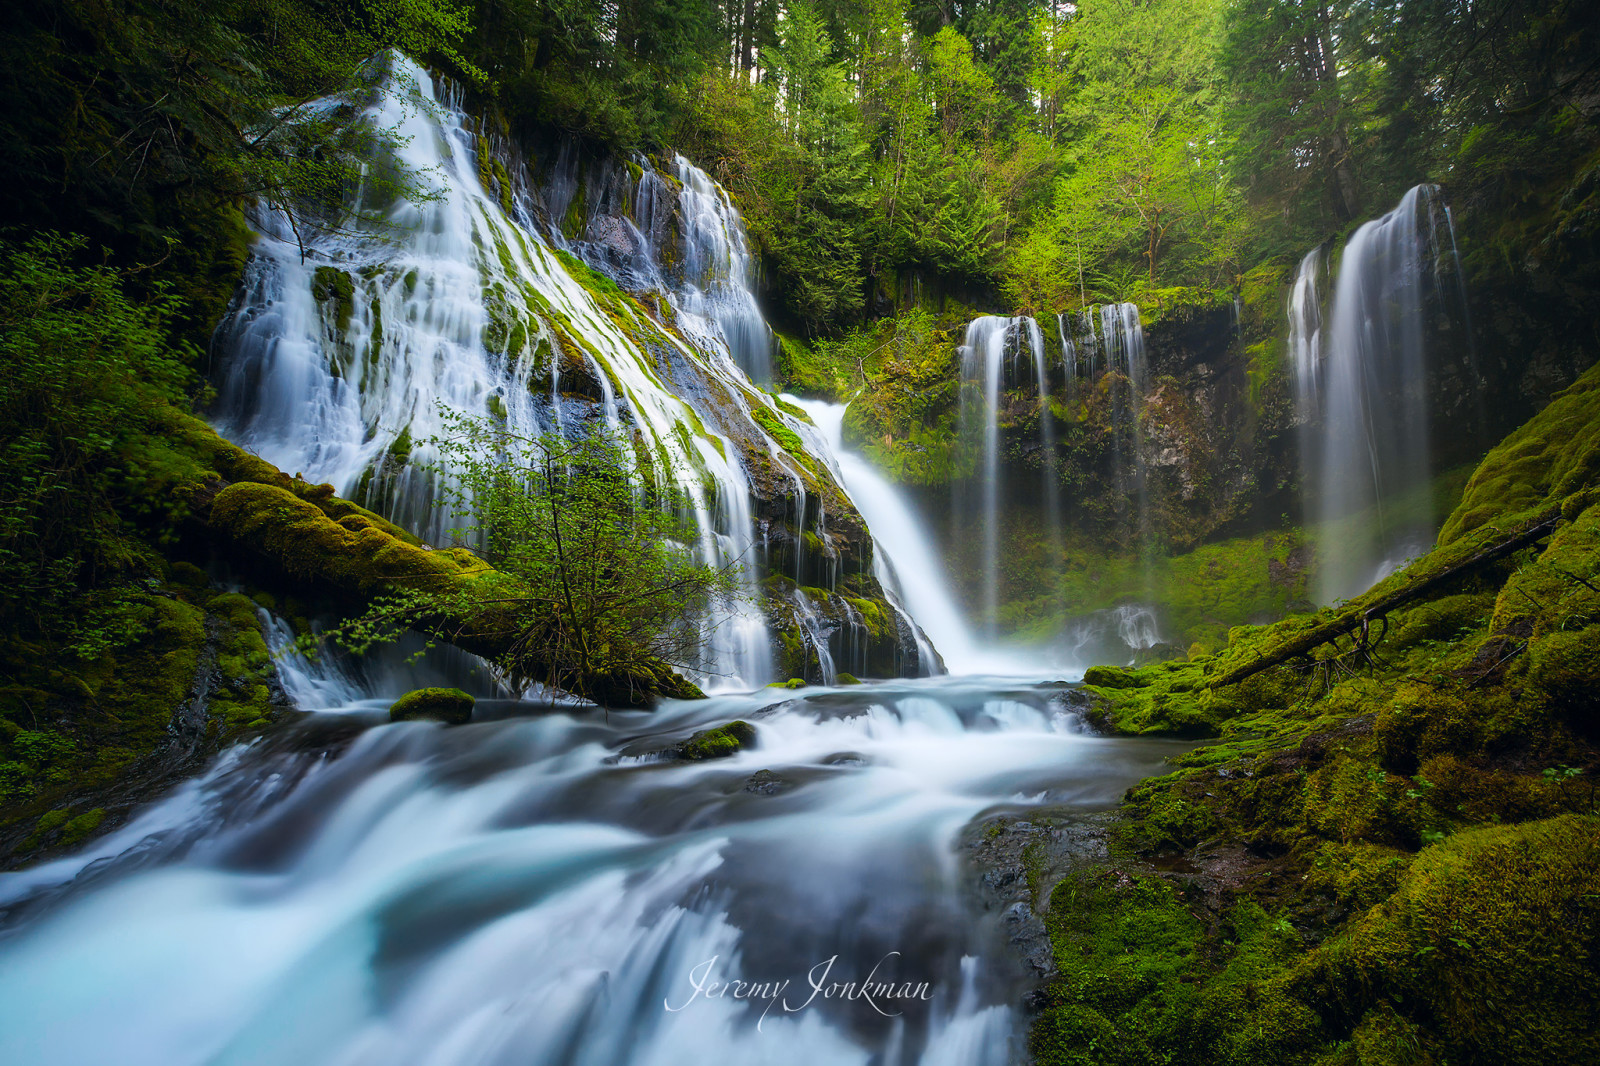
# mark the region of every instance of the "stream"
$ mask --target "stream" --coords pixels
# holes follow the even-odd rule
[[[999,814],[1104,809],[1183,744],[1097,737],[1084,726],[1071,685],[952,676],[829,689],[762,690],[630,713],[485,699],[468,726],[386,722],[382,701],[356,698],[219,756],[210,769],[79,854],[0,877],[0,1062],[27,1063],[602,1066],[722,1063],[999,1065],[1020,1060],[1028,975],[1005,942],[999,915],[980,908],[959,842],[970,823]],[[662,754],[696,731],[740,717],[756,726],[756,745],[728,759],[692,763]]]

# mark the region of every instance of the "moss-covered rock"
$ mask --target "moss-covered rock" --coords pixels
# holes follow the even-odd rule
[[[756,738],[756,728],[741,720],[735,720],[722,726],[697,732],[675,750],[680,758],[697,761],[729,757],[744,749],[754,746]]]
[[[1592,1021],[1600,1012],[1600,843],[1600,817],[1569,815],[1515,826],[1490,826],[1458,833],[1421,852],[1404,877],[1397,892],[1310,959],[1295,977],[1295,983],[1320,1000],[1357,1009],[1386,1002],[1413,1026],[1440,1061],[1523,1063],[1584,1063],[1600,1058],[1600,1035]]]
[[[1179,733],[1203,723],[1218,739],[1175,759],[1173,772],[1131,788],[1110,838],[1115,866],[1086,874],[1053,897],[1048,920],[1062,973],[1032,1034],[1038,1062],[1584,1062],[1598,1054],[1584,1020],[1596,1012],[1600,823],[1592,781],[1600,766],[1593,680],[1600,668],[1600,595],[1595,573],[1600,521],[1586,495],[1600,483],[1600,464],[1585,465],[1564,445],[1587,435],[1568,396],[1526,426],[1522,443],[1490,453],[1437,549],[1343,607],[1228,631],[1224,650],[1179,663],[1092,671],[1096,724],[1124,733]],[[1306,639],[1371,611],[1367,645]],[[1097,940],[1124,920],[1183,933],[1163,941]],[[1482,554],[1552,513],[1562,520],[1514,555]],[[1237,665],[1262,661],[1288,647],[1299,655],[1236,683],[1222,683]]]
[[[434,720],[450,725],[461,725],[471,721],[475,698],[460,689],[435,687],[414,690],[404,695],[389,708],[390,721],[397,722],[423,720]]]

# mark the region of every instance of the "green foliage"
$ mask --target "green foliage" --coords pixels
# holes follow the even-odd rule
[[[69,0],[61,4],[24,5],[0,36],[0,58],[10,73],[0,114],[0,134],[10,147],[0,158],[0,179],[12,192],[0,210],[0,225],[84,233],[123,265],[162,263],[185,287],[185,333],[197,339],[207,337],[235,283],[244,248],[236,204],[256,195],[320,218],[353,187],[362,159],[383,145],[388,135],[351,123],[352,109],[307,110],[302,101],[359,86],[358,67],[376,53],[390,47],[442,62],[470,82],[479,73],[452,50],[468,27],[464,8],[450,0],[342,0],[327,4],[292,0],[228,0],[219,4],[179,0]],[[370,176],[386,183],[381,167]]]
[[[853,366],[866,385],[848,407],[844,422],[845,437],[894,480],[910,485],[944,485],[971,472],[977,458],[970,441],[962,440],[959,427],[959,364],[955,342],[948,324],[921,309],[913,309],[836,342],[817,345],[836,365]]]
[[[76,266],[86,247],[80,238],[40,236],[21,246],[4,246],[0,278],[0,476],[0,562],[9,577],[0,590],[0,616],[8,624],[44,624],[79,589],[134,562],[115,505],[124,448],[142,431],[148,410],[179,398],[190,377],[181,354],[168,344],[163,326],[174,309],[172,298],[160,294],[141,304],[127,298],[119,272],[106,266]]]
[[[600,433],[574,442],[551,433],[532,439],[517,436],[496,422],[451,415],[449,434],[431,441],[455,479],[439,504],[467,522],[453,535],[495,569],[488,580],[429,584],[380,595],[365,612],[332,632],[343,645],[359,652],[410,627],[452,640],[463,630],[490,626],[499,649],[495,664],[518,686],[537,683],[583,696],[597,695],[594,678],[639,672],[652,676],[660,665],[698,666],[707,636],[695,621],[709,601],[738,595],[737,569],[718,569],[694,562],[674,499],[653,500],[635,493],[623,445]]]
[[[1226,172],[1229,142],[1217,95],[1215,5],[1211,0],[1159,0],[1150,4],[1105,0],[1080,5],[1077,16],[1060,31],[1059,48],[1066,78],[1055,97],[1063,132],[1071,135],[1050,209],[1019,243],[1007,263],[1006,289],[1018,308],[1056,311],[1069,304],[1134,298],[1140,274],[1145,285],[1192,279],[1214,285],[1236,274],[1241,201],[1238,188]]]

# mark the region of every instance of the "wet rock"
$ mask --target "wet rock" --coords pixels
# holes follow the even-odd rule
[[[675,754],[680,758],[696,761],[728,757],[745,748],[752,747],[756,739],[756,729],[748,723],[741,720],[736,720],[719,727],[698,732],[677,748]]]
[[[822,761],[824,765],[833,766],[863,766],[869,762],[863,754],[856,752],[840,752],[826,756]]]
[[[754,774],[745,782],[744,791],[758,795],[774,795],[792,788],[794,784],[769,770],[763,769]]]
[[[392,722],[423,720],[439,721],[449,725],[465,724],[471,720],[475,698],[463,691],[452,688],[426,688],[412,691],[403,696],[390,707],[390,718]]]

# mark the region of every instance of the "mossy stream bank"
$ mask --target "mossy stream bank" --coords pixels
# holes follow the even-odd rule
[[[1485,458],[1430,553],[1349,604],[1267,626],[1234,628],[1223,652],[1131,670],[1096,667],[1085,678],[1095,723],[1110,733],[1205,738],[1163,776],[1142,781],[1103,822],[994,824],[989,838],[1020,840],[1021,901],[1041,922],[1032,941],[1042,979],[1029,1043],[1037,1063],[1587,1063],[1600,1055],[1593,1019],[1600,1008],[1600,816],[1595,787],[1600,742],[1600,554],[1600,371],[1590,371]],[[1361,647],[1348,636],[1232,685],[1218,684],[1224,673],[1270,655],[1304,633],[1436,576],[1551,512],[1562,516],[1552,534],[1513,554],[1467,570],[1388,613]]]

